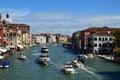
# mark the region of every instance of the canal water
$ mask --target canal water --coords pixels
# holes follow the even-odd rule
[[[70,50],[63,48],[62,45],[56,46],[53,44],[48,46],[49,52],[50,58],[51,56],[52,64],[49,66],[44,66],[39,64],[38,59],[40,52],[40,45],[34,46],[23,52],[27,57],[27,59],[23,61],[22,61],[18,59],[19,55],[20,54],[16,52],[16,53],[8,58],[10,60],[11,64],[10,68],[6,69],[0,69],[0,80],[120,80],[120,64],[114,63],[98,58],[91,59],[87,59],[85,63],[85,67],[81,69],[75,69],[76,71],[76,73],[71,75],[64,74],[62,71],[63,66],[67,63],[74,59],[77,59],[77,55],[75,54]]]

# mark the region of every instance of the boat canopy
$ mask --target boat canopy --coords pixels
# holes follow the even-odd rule
[[[4,56],[0,56],[0,59],[4,59],[5,57]]]
[[[0,52],[4,52],[3,53],[7,51],[8,50],[4,48],[0,48]]]
[[[24,47],[22,45],[18,45],[16,46],[22,49]]]

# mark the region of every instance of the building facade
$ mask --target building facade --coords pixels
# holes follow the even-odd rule
[[[47,40],[47,39],[45,35],[41,35],[37,34],[36,37],[36,43],[39,44],[46,44]]]
[[[2,35],[3,40],[2,38],[3,42],[2,40],[2,45],[7,46],[9,46],[11,48],[15,47],[21,45],[19,46],[25,47],[30,45],[30,26],[26,24],[19,24],[13,23],[12,19],[10,18],[9,14],[6,14],[6,18],[4,20],[3,18],[3,22],[1,17],[1,21],[0,19],[2,26],[1,30],[2,28],[2,32],[1,32],[3,36]]]
[[[88,42],[86,42],[87,48],[86,46],[87,53],[93,53],[98,54],[96,53],[101,54],[111,54],[113,51],[114,46],[115,46],[114,42],[115,38],[113,35],[113,33],[110,33],[109,31],[107,32],[98,32],[92,35],[88,36],[87,37],[86,41]]]
[[[91,27],[81,31],[76,31],[78,32],[73,33],[72,39],[72,43],[74,50],[78,53],[86,54],[87,53],[107,53],[105,54],[110,53],[112,53],[113,49],[113,46],[109,47],[108,46],[108,45],[112,45],[115,43],[113,42],[114,38],[113,35],[116,30],[119,29],[120,29],[120,28],[110,28],[105,26],[103,27]],[[103,41],[95,41],[94,38],[98,40],[99,38],[105,40]],[[108,49],[102,48],[106,46],[103,45],[105,45],[107,44],[106,48]],[[104,46],[100,48],[100,46],[99,46],[98,45]],[[109,41],[109,38],[113,40]],[[106,52],[101,52],[104,51]],[[111,52],[108,52],[109,51]]]

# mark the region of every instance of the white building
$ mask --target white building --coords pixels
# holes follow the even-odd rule
[[[14,47],[19,46],[21,41],[20,40],[21,31],[19,30],[15,30],[17,29],[13,30],[15,29],[7,29],[5,35],[6,47],[12,48],[16,48]]]
[[[36,43],[41,44],[46,44],[47,40],[45,35],[36,35]]]
[[[49,43],[56,43],[57,42],[56,37],[55,35],[50,35],[49,39]]]
[[[93,53],[106,54],[111,54],[113,51],[114,44],[114,40],[113,33],[112,33],[109,31],[105,31],[103,32],[98,32],[93,34],[89,36],[87,36],[87,41],[86,39],[87,43],[86,41],[87,45],[86,44],[87,47],[86,48],[88,53]]]

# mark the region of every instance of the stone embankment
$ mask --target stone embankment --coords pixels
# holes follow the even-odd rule
[[[99,57],[109,61],[120,63],[120,60],[113,57],[114,56],[102,55],[98,55]]]

